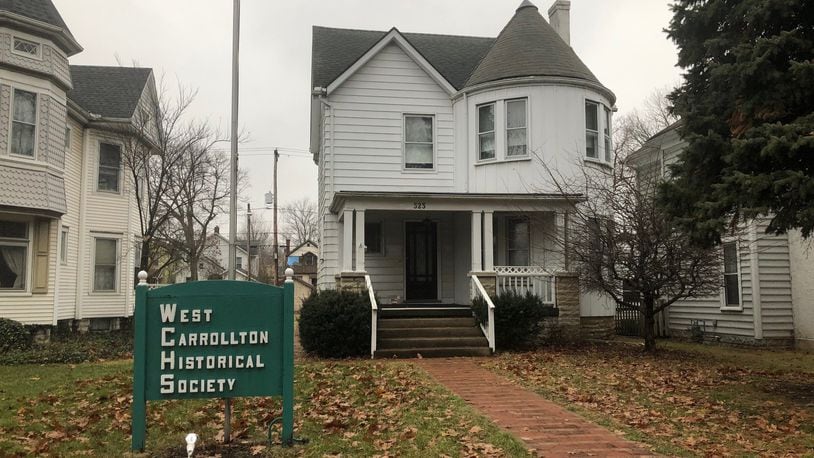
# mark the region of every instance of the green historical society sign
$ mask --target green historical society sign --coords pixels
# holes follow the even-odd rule
[[[145,285],[139,285],[136,291],[132,443],[132,450],[144,450],[146,431],[146,401],[203,398],[223,398],[282,395],[283,399],[283,443],[291,443],[293,435],[293,284],[288,280],[283,288],[243,281],[201,281],[150,289]]]

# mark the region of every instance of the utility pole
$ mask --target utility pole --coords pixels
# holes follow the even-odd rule
[[[228,274],[230,280],[235,280],[236,247],[237,205],[238,154],[238,114],[239,92],[239,47],[240,25],[240,0],[233,0],[233,30],[232,57],[231,130],[230,211],[229,239]],[[226,397],[224,408],[224,443],[231,443],[231,399]]]
[[[247,203],[247,238],[246,247],[248,255],[247,272],[248,280],[251,281],[252,272],[251,267],[251,243],[252,239],[251,226],[251,216],[252,216],[250,203]]]
[[[277,174],[279,154],[277,148],[274,149],[274,162],[273,173],[274,177],[273,194],[273,219],[274,245],[273,249],[275,265],[274,266],[274,285],[277,286],[279,277],[279,264],[280,262],[278,258],[279,253],[278,234],[278,199]]]

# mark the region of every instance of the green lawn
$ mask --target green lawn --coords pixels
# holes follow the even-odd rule
[[[507,353],[482,363],[488,368],[507,376],[560,404],[612,429],[624,432],[628,438],[653,445],[657,452],[668,455],[691,456],[814,456],[814,354],[800,352],[763,350],[659,341],[660,351],[656,356],[643,355],[640,345],[628,341],[596,346],[546,349],[527,353]]]
[[[185,456],[183,436],[194,431],[200,436],[199,446],[205,452],[222,453],[226,456],[359,456],[380,455],[403,456],[528,456],[521,443],[476,413],[461,400],[431,381],[422,370],[409,363],[364,361],[328,362],[306,360],[298,363],[296,378],[296,436],[310,439],[309,445],[284,449],[277,445],[265,446],[267,424],[281,413],[278,399],[262,398],[237,399],[234,403],[233,431],[238,445],[227,450],[218,444],[222,435],[222,402],[217,400],[152,402],[148,404],[148,428],[147,449],[150,455]],[[113,362],[54,365],[0,366],[0,455],[72,455],[121,456],[130,446],[131,361],[123,360]],[[274,441],[280,440],[276,431]]]

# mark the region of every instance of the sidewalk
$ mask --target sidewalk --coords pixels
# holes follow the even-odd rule
[[[526,444],[532,452],[545,457],[573,457],[577,456],[630,457],[655,456],[652,452],[601,427],[477,365],[472,359],[463,358],[420,359],[416,362],[439,382],[466,401],[502,428],[512,433]]]

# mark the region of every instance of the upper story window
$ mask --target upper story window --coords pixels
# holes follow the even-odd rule
[[[478,106],[478,142],[479,152],[478,159],[481,160],[495,159],[495,103]]]
[[[604,115],[604,139],[605,157],[605,161],[610,163],[612,160],[611,137],[611,110],[607,107],[603,105]]]
[[[13,96],[12,132],[11,141],[11,153],[23,156],[34,157],[35,153],[35,139],[37,118],[36,116],[37,94],[32,92],[16,89],[14,89]]]
[[[15,37],[13,44],[13,50],[16,54],[20,54],[25,55],[31,57],[40,57],[40,44],[35,42]]]
[[[507,156],[524,156],[528,154],[527,115],[527,99],[507,100],[506,108]]]
[[[117,286],[117,261],[118,239],[110,238],[95,238],[94,270],[93,291],[115,291]]]
[[[23,222],[9,221],[0,220],[0,290],[25,290],[26,286],[27,266],[27,259],[29,240],[29,235],[28,224]]]
[[[68,243],[69,227],[63,227],[60,234],[59,251],[59,257],[60,263],[64,265],[67,264],[68,258]]]
[[[404,118],[404,154],[405,168],[410,169],[431,169],[434,167],[433,116],[425,115],[406,115]]]
[[[121,150],[119,145],[104,143],[100,143],[99,165],[98,176],[98,190],[103,191],[119,192],[120,188]]]
[[[599,119],[599,105],[598,103],[586,100],[585,103],[585,118],[586,140],[586,149],[585,153],[587,158],[599,159],[599,145],[598,141]]]
[[[726,242],[722,244],[723,257],[724,303],[724,308],[739,308],[742,306],[740,294],[740,278],[737,242]]]

